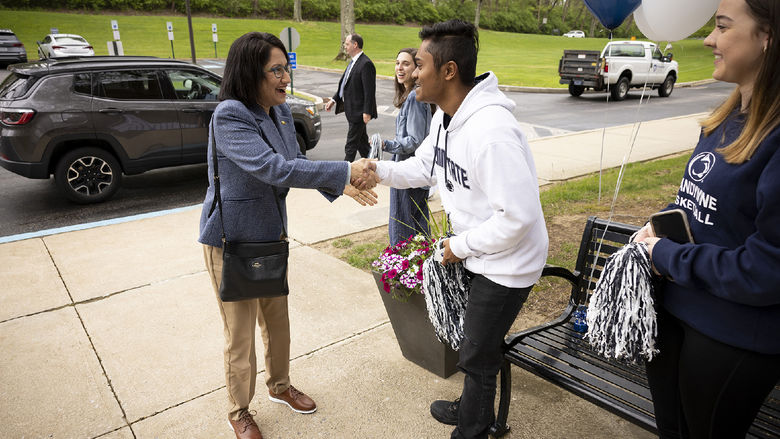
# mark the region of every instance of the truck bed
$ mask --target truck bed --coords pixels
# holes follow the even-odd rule
[[[583,50],[564,50],[564,54],[559,63],[560,84],[572,84],[600,88],[602,83],[601,68],[601,60],[599,51]]]

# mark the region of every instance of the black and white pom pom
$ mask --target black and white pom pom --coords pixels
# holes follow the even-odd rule
[[[654,308],[653,286],[651,264],[646,244],[639,242],[635,242],[626,245],[608,258],[590,300],[587,312],[588,332],[586,336],[592,348],[602,356],[626,360],[638,364],[642,359],[651,360],[658,351],[655,347],[655,338],[657,334],[656,315]]]
[[[382,159],[381,154],[383,150],[381,135],[379,133],[375,133],[370,136],[369,142],[371,147],[369,154],[367,158],[372,159]]]
[[[462,263],[452,263],[445,266],[441,265],[441,256],[437,257],[438,251],[434,251],[434,257],[427,258],[423,265],[423,279],[422,290],[425,297],[426,305],[429,317],[439,339],[457,351],[463,338],[463,324],[470,285],[470,280]],[[440,244],[441,240],[435,244]]]

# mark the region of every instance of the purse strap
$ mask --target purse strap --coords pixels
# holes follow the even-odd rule
[[[226,238],[224,226],[222,203],[220,182],[218,170],[217,149],[217,144],[214,132],[214,118],[212,117],[210,124],[210,128],[213,145],[212,157],[213,163],[215,196],[209,211],[208,217],[211,216],[217,206],[220,214],[221,236],[224,245]],[[283,240],[287,238],[287,233],[279,202],[279,198],[275,186],[271,185],[274,196],[275,203],[282,223],[283,235],[279,238]],[[276,151],[268,140],[263,131],[259,129],[261,135],[263,139],[273,152],[276,153]]]

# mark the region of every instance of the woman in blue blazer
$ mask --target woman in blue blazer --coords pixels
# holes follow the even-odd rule
[[[395,89],[394,106],[400,110],[396,120],[396,133],[395,138],[383,141],[383,150],[393,154],[393,161],[402,161],[414,155],[416,150],[428,134],[432,118],[431,105],[416,101],[413,73],[416,67],[415,60],[417,49],[407,48],[400,50],[396,58],[395,77]],[[400,189],[390,188],[390,204],[389,237],[391,246],[416,234],[429,235],[427,196],[429,187],[420,188]]]
[[[222,102],[217,107],[212,118],[213,136],[209,141],[208,162],[209,181],[213,181],[212,155],[216,153],[220,177],[224,231],[227,238],[234,241],[270,241],[280,239],[287,220],[285,201],[290,187],[318,189],[330,202],[345,192],[363,204],[375,204],[375,194],[369,191],[360,191],[349,185],[351,175],[358,177],[363,174],[362,164],[331,161],[309,161],[299,151],[291,112],[286,102],[286,88],[290,81],[287,53],[281,41],[269,33],[251,32],[240,37],[230,47],[219,98]],[[290,385],[289,372],[290,336],[287,296],[222,303],[218,295],[222,266],[222,229],[219,211],[210,211],[215,195],[212,183],[207,190],[200,222],[199,242],[203,244],[206,264],[217,298],[225,334],[224,364],[229,404],[229,421],[238,438],[262,438],[259,429],[248,410],[254,391],[257,372],[255,349],[255,321],[259,322],[265,349],[266,382],[271,401],[285,404],[298,413],[313,413],[317,408],[313,400]],[[277,201],[281,209],[281,216],[277,208]],[[277,200],[272,188],[276,188]]]

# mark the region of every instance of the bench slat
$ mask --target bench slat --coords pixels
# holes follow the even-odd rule
[[[573,369],[580,370],[587,373],[587,375],[582,375],[582,379],[588,384],[592,385],[610,393],[621,399],[630,399],[632,404],[642,407],[646,410],[652,410],[652,404],[646,404],[649,400],[646,395],[641,395],[646,389],[627,379],[595,365],[587,362],[576,356],[573,356],[561,350],[557,347],[548,344],[536,337],[529,337],[526,343],[526,345],[537,349],[553,357],[566,364]],[[628,395],[629,392],[634,395],[639,395],[641,398],[622,396],[623,394]],[[620,390],[616,393],[611,391],[612,388]]]
[[[638,383],[646,387],[646,379],[643,371],[623,362],[612,359],[605,358],[596,353],[584,339],[580,338],[581,334],[577,333],[570,328],[563,326],[558,326],[545,331],[544,335],[554,339],[564,344],[566,349],[572,350],[577,352],[577,354],[600,366],[612,369],[616,373],[622,375],[626,378]]]
[[[536,374],[546,378],[572,392],[599,405],[614,408],[614,412],[633,422],[639,421],[644,428],[655,431],[655,423],[652,414],[628,403],[623,399],[619,399],[613,395],[619,390],[615,387],[612,392],[606,392],[587,384],[584,379],[585,374],[581,370],[569,368],[568,364],[523,345],[512,351],[506,353],[506,358],[511,362]]]
[[[594,366],[602,368],[631,382],[642,390],[633,390],[645,397],[650,398],[647,384],[645,376],[615,361],[605,359],[599,356],[586,345],[576,343],[572,341],[562,339],[560,335],[555,331],[550,330],[539,334],[540,337],[549,337],[553,343],[564,343],[566,347],[557,346],[570,355],[576,356],[585,361],[592,363]]]

